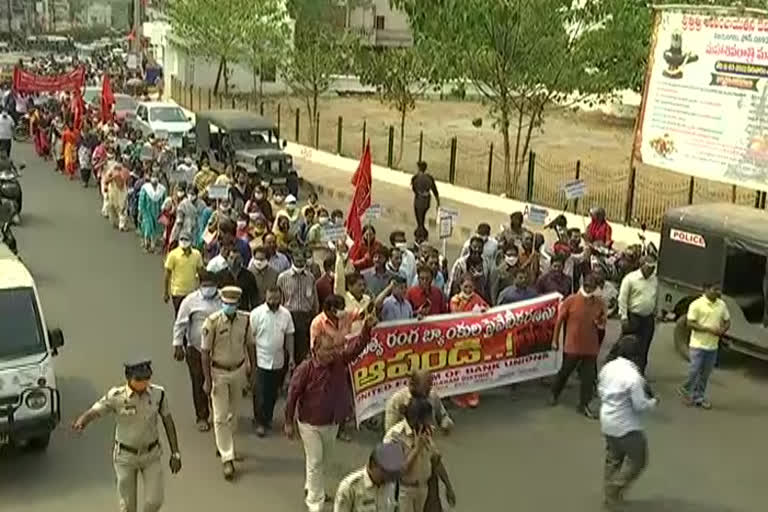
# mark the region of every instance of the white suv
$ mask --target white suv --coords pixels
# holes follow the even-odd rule
[[[151,102],[140,102],[133,117],[134,127],[141,131],[143,135],[153,134],[171,139],[180,137],[185,138],[194,136],[194,116],[188,113],[178,105],[172,102],[149,101]]]

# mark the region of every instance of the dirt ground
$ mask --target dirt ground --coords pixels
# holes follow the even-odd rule
[[[475,101],[421,100],[407,118],[401,158],[398,113],[372,97],[345,97],[329,96],[321,99],[319,133],[312,133],[303,100],[295,97],[276,97],[265,99],[264,114],[277,120],[279,103],[281,134],[291,140],[296,139],[296,112],[299,108],[298,142],[314,146],[316,135],[320,149],[337,152],[339,118],[341,118],[341,154],[356,158],[361,154],[364,135],[371,140],[373,158],[376,163],[386,165],[388,161],[389,129],[394,128],[393,159],[395,167],[412,173],[419,158],[427,161],[431,173],[439,180],[450,180],[451,139],[456,136],[455,184],[499,194],[504,193],[503,144],[485,105]],[[543,126],[532,134],[531,149],[534,153],[532,201],[555,208],[564,208],[566,203],[562,189],[564,183],[578,176],[587,183],[587,196],[575,205],[568,205],[569,210],[586,211],[591,205],[605,206],[610,219],[623,221],[626,216],[630,178],[630,158],[633,124],[631,120],[621,119],[594,112],[553,109],[545,114]],[[661,216],[668,207],[688,204],[691,182],[687,176],[637,164],[631,220],[659,226]],[[754,205],[756,193],[752,190],[698,179],[693,182],[693,203],[724,201]],[[514,196],[524,199],[527,189],[528,167],[525,163]],[[258,105],[238,102],[237,107],[258,110]],[[475,127],[472,120],[482,119],[481,127]]]

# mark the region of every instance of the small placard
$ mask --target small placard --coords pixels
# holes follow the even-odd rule
[[[325,242],[336,242],[340,240],[346,240],[347,235],[346,230],[344,226],[332,226],[324,229],[322,235],[322,240]]]
[[[168,141],[170,147],[175,148],[181,148],[183,145],[183,137],[181,133],[173,133],[169,134]]]
[[[215,200],[222,199],[227,199],[229,196],[229,185],[210,185],[207,190],[208,190],[208,197]]]
[[[540,226],[546,224],[546,220],[548,216],[548,210],[534,206],[530,206],[528,210],[528,219],[529,223]]]
[[[453,233],[453,225],[454,217],[449,215],[443,215],[438,218],[439,238],[442,239],[447,239],[451,237]]]
[[[382,209],[381,205],[377,204],[372,204],[365,212],[364,217],[366,222],[370,222],[380,218],[382,214]]]
[[[457,208],[452,207],[440,206],[438,209],[438,218],[441,218],[447,216],[452,218],[457,219],[459,215],[459,212]]]
[[[583,180],[575,180],[566,182],[563,188],[567,200],[571,200],[580,198],[585,196],[587,191],[586,184]]]

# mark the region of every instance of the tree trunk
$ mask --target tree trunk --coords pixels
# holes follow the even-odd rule
[[[512,179],[510,166],[511,162],[510,163],[511,152],[509,130],[509,120],[507,111],[502,109],[502,121],[500,127],[501,134],[503,139],[504,157],[504,168],[505,190],[509,198],[510,197],[514,197],[512,190]]]
[[[258,95],[257,72],[256,68],[252,68],[252,81],[253,79],[252,91],[251,96],[255,105],[257,105],[259,100]]]
[[[534,127],[534,122],[537,117],[544,107],[543,103],[531,114],[529,125],[525,137],[522,150],[522,154],[525,155],[527,154],[530,146],[530,141],[532,136],[532,132]]]
[[[229,88],[228,64],[227,60],[223,58],[223,68],[224,90],[224,95],[228,94]]]
[[[264,67],[263,62],[260,63],[259,76],[259,101],[260,103],[263,99],[264,95],[263,88],[263,79]]]
[[[403,156],[404,150],[404,139],[405,131],[406,115],[406,111],[407,110],[403,109],[399,112],[401,113],[400,126],[400,135],[398,155],[394,165],[397,167],[400,165]]]
[[[518,109],[518,123],[516,132],[515,153],[513,187],[513,196],[517,193],[521,168],[521,159],[525,159],[525,152],[520,156],[520,142],[524,112],[524,103],[521,103]],[[506,123],[509,123],[508,118]]]
[[[224,58],[222,57],[219,62],[219,66],[218,67],[216,80],[214,85],[213,94],[215,97],[218,93],[218,91],[221,79],[224,63]]]

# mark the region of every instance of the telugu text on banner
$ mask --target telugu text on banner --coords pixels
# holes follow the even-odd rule
[[[25,71],[24,69],[17,67],[14,69],[13,82],[13,88],[15,91],[30,92],[48,92],[71,91],[82,88],[85,80],[85,69],[81,66],[65,74],[46,76],[48,75],[39,75]]]
[[[384,323],[373,329],[370,342],[364,351],[350,366],[356,416],[359,423],[383,411],[388,398],[407,383],[407,376],[417,368],[432,371],[435,390],[442,396],[448,396],[487,389],[555,374],[559,370],[562,359],[561,352],[552,350],[551,345],[558,308],[561,298],[560,294],[551,294],[534,299],[491,309],[485,312],[441,315],[419,320]]]
[[[657,11],[643,103],[635,149],[642,162],[654,166],[707,179],[760,190],[768,190],[768,19],[729,11],[725,14],[703,13],[695,10],[664,9]]]

